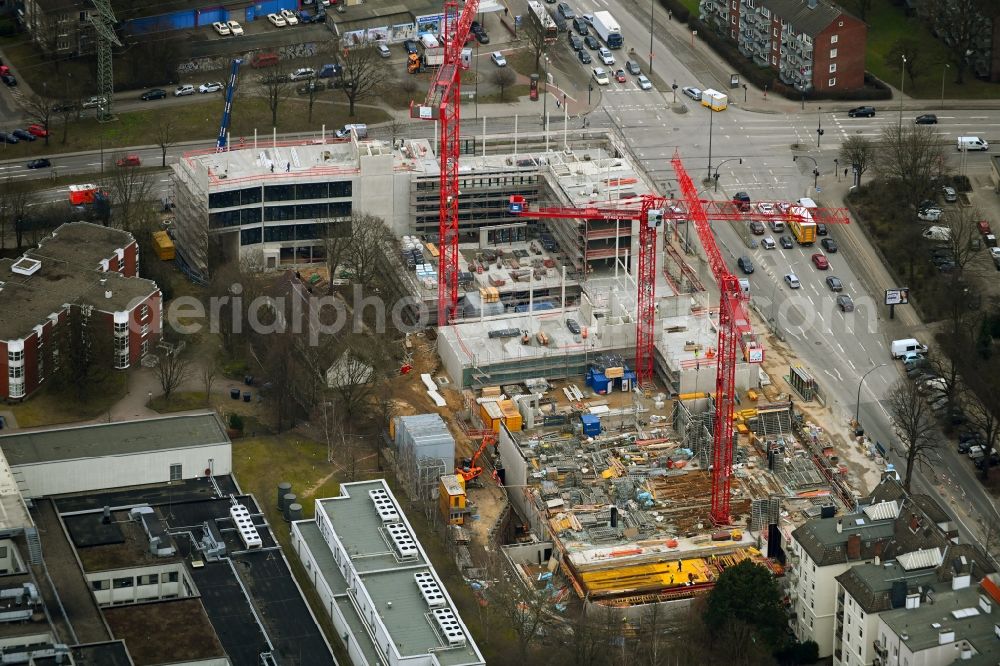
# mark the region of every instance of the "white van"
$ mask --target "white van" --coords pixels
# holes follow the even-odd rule
[[[335,130],[335,136],[338,138],[346,138],[351,136],[352,132],[356,135],[358,139],[365,139],[368,135],[367,124],[347,124],[341,129]]]
[[[436,48],[440,46],[439,42],[432,34],[428,33],[423,33],[419,39],[424,48],[427,49]]]
[[[957,138],[957,150],[962,151],[976,150],[983,151],[988,150],[989,145],[987,141],[975,136],[961,136]]]
[[[809,209],[813,209],[818,208],[817,204],[813,199],[809,198],[799,198],[798,201],[799,205],[805,208]]]
[[[926,353],[928,349],[926,345],[922,345],[918,340],[912,338],[906,339],[895,340],[891,342],[890,351],[893,359],[903,358],[908,352]]]

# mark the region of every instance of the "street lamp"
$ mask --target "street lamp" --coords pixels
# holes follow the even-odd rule
[[[654,43],[653,39],[654,19],[654,13],[655,1],[651,0],[650,7],[650,36],[649,59],[649,68],[650,78],[652,78],[653,70],[653,60],[654,56],[653,47]]]
[[[711,107],[704,107],[709,109],[710,117],[709,149],[708,152],[708,178],[712,178],[712,138],[713,132],[714,112]]]
[[[547,110],[547,98],[548,76],[548,67],[549,59],[546,52],[542,52],[543,62],[543,74],[545,89],[543,93],[543,103],[542,126],[547,130],[546,124]]]
[[[941,106],[943,110],[945,88],[945,78],[947,70],[951,67],[947,63],[943,65],[942,74],[941,97]]]
[[[742,158],[730,158],[723,161],[716,166],[715,172],[713,177],[715,182],[714,185],[714,191],[717,192],[718,191],[719,171],[722,165],[729,161],[733,161],[735,159],[739,161],[739,164],[742,164]]]
[[[824,133],[821,124],[821,111],[822,107],[818,107],[818,115],[817,138],[817,147],[820,147],[821,138]]]
[[[905,55],[902,55],[901,81],[900,90],[899,119],[899,127],[901,128],[902,124],[903,106],[903,96],[905,80],[905,69],[907,61]]]
[[[889,365],[887,362],[883,362],[868,370],[860,379],[857,394],[857,400],[856,409],[855,422],[860,427],[860,398],[862,386],[865,379],[870,373],[879,368]]]

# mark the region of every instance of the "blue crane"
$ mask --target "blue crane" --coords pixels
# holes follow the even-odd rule
[[[240,65],[242,64],[242,59],[237,58],[232,60],[231,72],[226,91],[225,101],[220,128],[217,140],[217,152],[222,152],[226,150],[228,141],[227,136],[231,119],[231,110],[237,82]]]

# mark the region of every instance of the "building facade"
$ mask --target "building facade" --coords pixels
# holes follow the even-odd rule
[[[924,561],[918,557],[906,554],[937,549],[945,553],[955,533],[940,508],[927,496],[908,496],[897,481],[886,477],[857,512],[839,517],[811,519],[791,533],[791,539],[785,548],[788,555],[786,582],[788,596],[791,602],[791,627],[799,641],[813,640],[818,644],[820,658],[834,656],[834,664],[859,664],[857,660],[847,662],[844,655],[845,643],[856,655],[861,637],[855,633],[859,627],[870,632],[873,628],[866,611],[847,603],[843,584],[852,568],[875,562],[904,561],[917,570]]]
[[[701,15],[721,35],[738,46],[739,52],[759,66],[773,68],[782,82],[803,92],[824,93],[850,91],[863,87],[867,33],[867,25],[826,0],[700,0]]]
[[[77,56],[93,52],[95,47],[95,32],[90,20],[91,14],[96,14],[96,10],[92,4],[73,0],[24,0],[17,8],[18,19],[28,34],[43,52],[50,56]]]
[[[161,331],[161,292],[154,282],[137,277],[139,261],[137,242],[129,233],[83,222],[64,224],[19,259],[0,261],[0,311],[5,312],[0,324],[0,399],[21,400],[31,395],[59,368],[61,328],[69,325],[71,311],[75,308],[87,333],[104,336],[113,354],[112,365],[115,370],[126,370],[151,351]]]

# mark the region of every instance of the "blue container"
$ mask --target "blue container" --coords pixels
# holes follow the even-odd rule
[[[583,435],[590,437],[597,437],[601,432],[601,426],[599,417],[595,415],[585,414],[580,417],[583,428]]]

